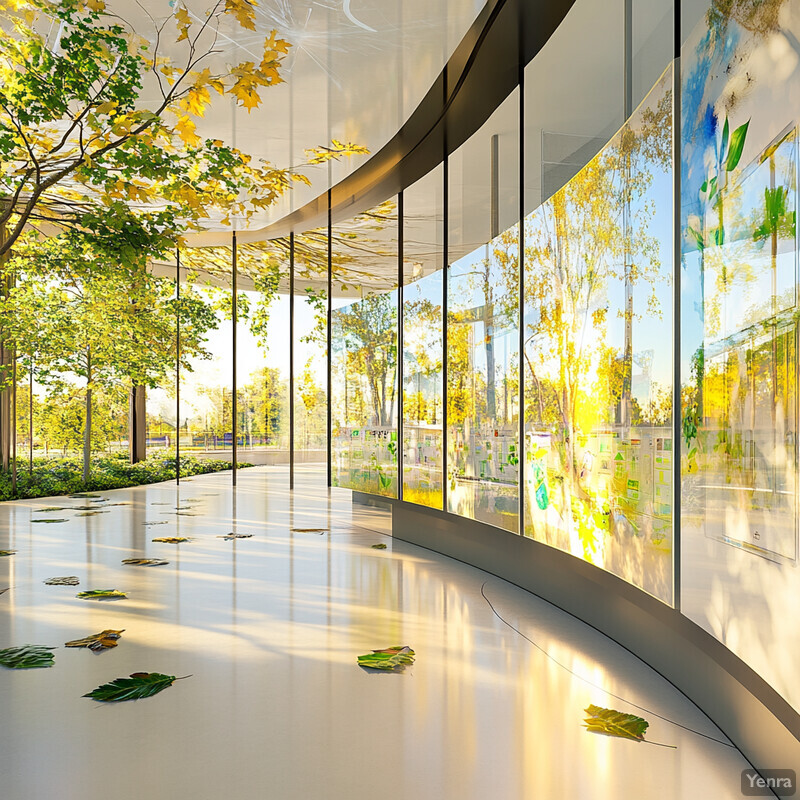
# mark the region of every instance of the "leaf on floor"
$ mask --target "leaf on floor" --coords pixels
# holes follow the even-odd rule
[[[65,576],[63,577],[54,577],[44,581],[45,585],[66,586],[72,586],[79,585],[80,581],[77,576]]]
[[[379,543],[371,546],[372,549],[381,549],[379,550],[387,549],[387,545],[384,543]]]
[[[0,557],[10,556],[16,553],[16,551],[14,550],[0,550]]]
[[[225,540],[229,540],[247,538],[253,538],[253,534],[249,534],[233,533],[234,532],[223,535],[218,535],[217,538],[222,538]]]
[[[198,516],[197,514],[190,512],[183,512],[179,511],[174,513],[178,516]]]
[[[79,592],[75,597],[82,599],[96,599],[100,600],[107,599],[127,599],[127,593],[112,589],[98,589],[96,590],[90,590]]]
[[[639,741],[644,741],[644,735],[649,725],[647,721],[637,716],[593,705],[589,705],[584,711],[589,715],[585,720],[586,728],[592,732]]]
[[[75,515],[77,517],[83,517],[94,516],[100,514],[109,513],[108,511],[95,510],[91,511],[86,511],[80,512]]]
[[[0,595],[2,595],[10,590],[10,587],[5,587],[7,588],[0,589]]]
[[[81,506],[76,506],[65,508],[64,510],[88,511],[98,510],[100,507],[96,505],[79,505]]]
[[[104,507],[121,506],[127,506],[133,504],[129,501],[125,501],[121,502],[111,503],[106,503]]]
[[[95,499],[101,498],[101,495],[92,493],[76,493],[69,495],[70,498]]]
[[[114,702],[143,699],[150,697],[169,687],[179,678],[159,673],[153,673],[137,672],[132,674],[128,677],[118,678],[97,688],[83,696],[103,702]]]
[[[86,647],[94,652],[100,652],[117,646],[118,642],[124,629],[120,630],[113,630],[109,629],[86,637],[81,639],[70,641],[65,643],[65,647]]]
[[[151,502],[151,505],[170,505],[170,503],[168,502]]]
[[[122,564],[141,566],[150,566],[167,565],[170,563],[165,560],[149,558],[131,558],[122,560]]]
[[[160,525],[169,524],[169,522],[167,521],[150,521],[144,523],[143,522],[144,526],[149,526]]]
[[[54,655],[51,651],[57,648],[37,645],[25,645],[21,647],[13,647],[0,650],[0,665],[13,669],[25,669],[53,667]]]
[[[69,507],[58,507],[52,506],[50,507],[44,507],[36,510],[43,512],[53,512],[57,511],[68,510]]]
[[[60,523],[67,522],[67,519],[63,518],[51,518],[47,519],[32,519],[31,522],[34,523]]]
[[[301,533],[312,533],[321,534],[326,532],[330,529],[324,528],[292,528],[291,531]]]
[[[150,540],[153,542],[161,543],[178,544],[190,541],[189,537],[161,537]]]
[[[375,650],[370,654],[359,656],[357,660],[359,665],[366,668],[383,670],[388,671],[403,671],[405,667],[414,663],[415,652],[407,646],[395,646],[381,650]]]

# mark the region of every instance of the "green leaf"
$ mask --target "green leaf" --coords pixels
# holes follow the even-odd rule
[[[127,599],[127,594],[123,592],[113,589],[101,589],[99,590],[90,590],[79,592],[75,597],[82,599]]]
[[[301,533],[315,533],[320,534],[324,533],[328,531],[328,529],[320,528],[292,528],[291,531]]]
[[[189,541],[189,537],[162,537],[158,538],[151,539],[152,542],[161,543],[178,544]]]
[[[725,166],[726,171],[730,172],[734,170],[738,164],[741,158],[745,142],[747,132],[749,124],[749,120],[738,128],[733,131],[730,141],[730,148]]]
[[[610,709],[604,708],[595,705],[591,705],[584,710],[589,715],[585,720],[586,727],[589,731],[638,741],[644,741],[644,734],[650,724],[642,718],[629,714]]]
[[[136,558],[131,558],[122,560],[121,564],[140,566],[151,566],[168,565],[169,561],[158,559]]]
[[[0,557],[3,557],[10,556],[16,553],[16,551],[14,550],[0,550]]]
[[[382,549],[387,549],[387,545],[384,543],[378,543],[380,544],[375,544],[370,547],[373,549],[379,549],[384,550]]]
[[[723,128],[720,150],[720,160],[725,159],[725,154],[726,154],[729,142],[729,120],[727,116],[726,117]]]
[[[100,686],[83,696],[103,702],[114,702],[143,699],[150,697],[169,687],[179,678],[159,673],[136,672],[127,677],[118,678]]]
[[[65,647],[86,647],[92,651],[97,652],[116,647],[121,636],[121,634],[125,630],[111,630],[109,629],[86,637],[82,639],[69,641],[65,643]]]
[[[44,581],[45,585],[73,586],[77,585],[81,582],[77,576],[67,576],[63,577],[54,577]]]
[[[375,650],[368,654],[357,657],[358,665],[366,668],[383,670],[388,671],[403,671],[407,665],[413,665],[415,653],[407,646],[395,646],[381,650]]]
[[[49,519],[32,519],[31,522],[34,523],[62,523],[68,520],[64,518],[51,518]]]
[[[13,669],[23,669],[53,667],[54,655],[51,651],[57,648],[37,645],[25,645],[21,647],[13,647],[0,650],[0,665]]]

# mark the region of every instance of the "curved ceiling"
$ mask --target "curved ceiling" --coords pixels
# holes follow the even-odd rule
[[[285,82],[262,91],[262,105],[250,112],[235,106],[230,98],[217,98],[196,127],[201,136],[222,139],[258,159],[264,159],[280,167],[299,167],[306,162],[305,148],[328,144],[333,139],[361,144],[374,154],[390,140],[423,98],[484,4],[482,0],[260,0],[255,6],[256,31],[246,31],[224,20],[215,45],[216,61],[231,64],[260,59],[263,39],[274,29],[292,45],[281,72]],[[363,164],[369,154],[303,170],[313,182],[310,187],[297,184],[280,202],[236,229],[263,228],[311,201]],[[109,0],[108,9],[125,19],[138,34],[152,41],[175,1],[167,4],[160,0]],[[214,4],[212,0],[181,0],[196,23],[200,23]],[[231,230],[214,219],[206,225],[209,231]],[[160,41],[174,42],[174,37],[165,34]],[[164,50],[178,52],[171,43]]]

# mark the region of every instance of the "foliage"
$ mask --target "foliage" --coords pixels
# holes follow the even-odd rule
[[[161,537],[152,539],[152,542],[161,543],[178,544],[190,541],[190,537]]]
[[[7,557],[12,555],[16,553],[16,551],[14,550],[0,550],[0,557]]]
[[[170,563],[166,560],[147,558],[131,558],[129,559],[122,559],[122,564],[138,566],[152,566],[167,565]]]
[[[77,598],[82,599],[113,600],[127,599],[127,594],[118,590],[112,589],[97,589],[95,590],[88,590],[80,592],[76,595]]]
[[[372,549],[381,549],[379,550],[387,549],[387,545],[383,543],[379,543],[371,546]]]
[[[148,32],[151,43],[119,16],[106,11],[104,0],[61,0],[16,0],[4,4],[9,32],[0,39],[0,195],[6,198],[0,210],[0,225],[8,225],[8,236],[0,245],[0,255],[9,251],[27,225],[54,224],[66,229],[94,231],[122,263],[140,249],[156,254],[170,249],[179,230],[217,213],[247,218],[275,201],[293,181],[309,182],[302,174],[254,162],[245,154],[219,140],[203,139],[196,133],[196,120],[204,115],[214,95],[228,95],[247,111],[259,105],[261,90],[281,82],[280,67],[291,45],[273,32],[263,40],[261,60],[228,65],[213,56],[221,25],[229,24],[255,31],[255,7],[247,0],[219,0],[196,22],[180,2]],[[309,154],[314,163],[365,152],[363,148],[341,141]],[[143,102],[145,85],[154,87],[154,103]]]
[[[18,474],[16,492],[12,492],[11,479],[9,473],[0,473],[0,500],[71,495],[85,486],[95,490],[107,490],[171,480],[175,479],[175,457],[167,452],[161,455],[153,455],[136,464],[130,464],[126,454],[120,454],[93,458],[89,481],[85,485],[81,476],[82,462],[73,458],[58,459],[36,458],[32,474],[22,470]],[[181,456],[181,477],[186,477],[231,469],[228,461],[199,459],[189,456]],[[241,461],[238,466],[243,468],[251,465]]]
[[[234,533],[233,532],[223,535],[217,536],[217,538],[221,538],[225,540],[231,540],[248,538],[252,538],[254,534],[246,534]]]
[[[77,576],[66,576],[64,577],[54,577],[44,581],[45,585],[68,586],[72,586],[79,585],[80,581]]]
[[[26,669],[52,667],[54,663],[54,655],[51,651],[57,648],[37,645],[25,645],[21,647],[13,647],[0,650],[0,665],[13,669]]]
[[[78,640],[73,640],[65,643],[65,647],[86,647],[95,652],[100,652],[117,646],[120,638],[124,630],[116,630],[108,629],[103,631]]]
[[[114,702],[143,699],[153,696],[172,685],[179,678],[159,673],[136,672],[127,677],[118,678],[100,686],[83,696],[103,702]]]
[[[638,741],[644,741],[644,735],[649,725],[647,721],[634,715],[600,707],[595,705],[590,705],[584,711],[589,715],[585,720],[586,727],[589,731]]]
[[[358,656],[358,665],[367,668],[398,672],[404,670],[406,666],[413,664],[415,653],[407,646],[396,646],[380,650],[375,650],[369,654]]]

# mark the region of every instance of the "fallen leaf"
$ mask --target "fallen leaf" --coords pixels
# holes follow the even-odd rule
[[[181,512],[179,511],[174,513],[178,516],[197,516],[197,514],[189,512]]]
[[[161,537],[152,539],[152,542],[163,543],[177,544],[189,541],[189,537]]]
[[[229,540],[245,538],[252,538],[253,534],[229,533],[230,534],[216,536],[218,538],[222,538],[225,540]]]
[[[54,577],[46,580],[43,582],[47,585],[62,585],[71,586],[78,585],[80,582],[79,578],[75,576],[67,576],[65,577]]]
[[[75,506],[66,508],[63,510],[87,511],[91,511],[98,510],[98,505],[81,505],[79,506]]]
[[[89,493],[76,493],[68,496],[71,498],[89,498],[94,499],[101,498],[101,495]]]
[[[70,641],[65,643],[65,647],[86,647],[92,651],[97,652],[116,647],[124,629],[120,630],[111,630],[109,629],[86,637],[82,639]]]
[[[158,559],[136,558],[131,558],[129,559],[124,559],[121,563],[129,565],[144,566],[168,565],[169,561]]]
[[[414,651],[407,646],[396,646],[380,650],[375,650],[370,654],[358,656],[358,665],[367,668],[391,671],[400,671],[404,670],[406,666],[414,664]]]
[[[321,534],[329,530],[326,528],[292,528],[291,530],[292,532],[307,533],[316,533]]]
[[[152,502],[151,505],[168,505],[171,503],[167,502]]]
[[[127,599],[127,594],[123,592],[113,589],[101,589],[99,590],[89,590],[78,593],[75,597],[82,599]]]
[[[64,518],[52,518],[50,519],[32,519],[31,522],[34,523],[62,523],[68,520]]]
[[[0,589],[0,595],[1,595],[9,591],[10,587],[7,587],[3,589]]]
[[[13,647],[0,650],[0,665],[13,669],[23,669],[53,667],[54,655],[51,651],[57,648],[37,645],[25,645],[21,647]]]
[[[41,512],[52,512],[56,511],[67,510],[67,507],[44,507],[39,509],[37,509]]]
[[[16,553],[16,551],[14,550],[0,550],[0,557],[10,556]]]
[[[604,708],[594,705],[590,705],[584,711],[589,715],[585,720],[586,727],[589,731],[637,741],[644,741],[644,734],[649,725],[643,718],[611,709]]]
[[[94,516],[99,514],[110,513],[107,511],[94,510],[92,511],[88,511],[80,512],[75,515],[77,517],[83,517]]]
[[[167,521],[152,521],[150,522],[146,522],[145,521],[144,526],[150,526],[168,524],[170,523]]]
[[[103,702],[115,702],[148,698],[171,686],[179,678],[159,673],[150,673],[138,672],[132,674],[128,677],[118,678],[97,688],[83,696]]]
[[[379,549],[384,550],[382,549],[387,549],[387,545],[384,543],[378,543],[380,544],[375,544],[370,547],[373,549]]]

